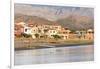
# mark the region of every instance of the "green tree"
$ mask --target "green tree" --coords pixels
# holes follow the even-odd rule
[[[36,33],[35,36],[37,38],[39,38],[39,34]]]
[[[54,39],[59,39],[62,38],[58,35],[52,35]]]
[[[30,34],[22,33],[22,37],[23,36],[27,38],[31,37],[31,35]]]

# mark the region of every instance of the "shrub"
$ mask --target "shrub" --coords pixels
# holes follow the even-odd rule
[[[35,36],[37,38],[39,38],[39,34],[36,33]]]
[[[27,38],[31,37],[31,35],[30,34],[22,33],[22,37],[23,36]]]
[[[52,35],[54,39],[59,39],[62,38],[58,35]]]

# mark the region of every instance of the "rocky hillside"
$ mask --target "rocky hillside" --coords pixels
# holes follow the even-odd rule
[[[66,25],[69,29],[73,30],[77,30],[88,29],[92,28],[91,29],[95,28],[94,27],[94,20],[91,18],[84,16],[74,16],[72,15],[68,17],[63,19],[57,20],[57,24],[58,23],[64,27],[66,27]]]
[[[15,19],[14,17],[15,20],[14,21],[15,23],[22,22],[28,23],[39,24],[52,24],[54,22],[50,21],[46,20],[46,19],[35,16],[31,16],[18,14],[15,14]]]
[[[93,29],[94,27],[94,20],[92,18],[84,16],[80,16],[74,15],[75,16],[71,15],[68,17],[63,19],[59,19],[59,20],[52,22],[54,21],[50,21],[46,19],[35,16],[23,15],[19,14],[15,14],[15,23],[23,21],[23,22],[28,23],[41,24],[52,24],[56,23],[64,27],[67,27],[72,30],[76,30],[87,29],[91,29],[89,28]]]

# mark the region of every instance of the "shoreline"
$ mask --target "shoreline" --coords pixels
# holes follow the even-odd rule
[[[43,40],[45,39],[37,39],[35,40],[31,39],[27,39],[23,38],[24,39],[15,39],[14,45],[14,49],[15,51],[20,50],[26,50],[39,49],[50,48],[63,47],[67,47],[76,46],[89,45],[93,45],[94,44],[94,40],[88,40],[80,39],[66,40],[61,40],[47,39]]]
[[[64,47],[70,47],[79,46],[90,45],[94,45],[94,43],[86,43],[84,44],[60,44],[50,45],[44,46],[46,45],[42,46],[44,45],[40,46],[36,46],[26,47],[18,48],[14,48],[15,51],[26,50],[41,49],[47,48],[51,48]]]

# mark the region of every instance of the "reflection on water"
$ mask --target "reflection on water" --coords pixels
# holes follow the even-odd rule
[[[85,46],[78,46],[64,47],[50,48],[41,49],[27,50],[15,51],[15,65],[21,65],[30,64],[34,64],[49,63],[53,63],[68,62],[83,61],[91,61],[94,59],[94,55],[93,51],[94,53],[93,49],[93,45],[89,45]]]

